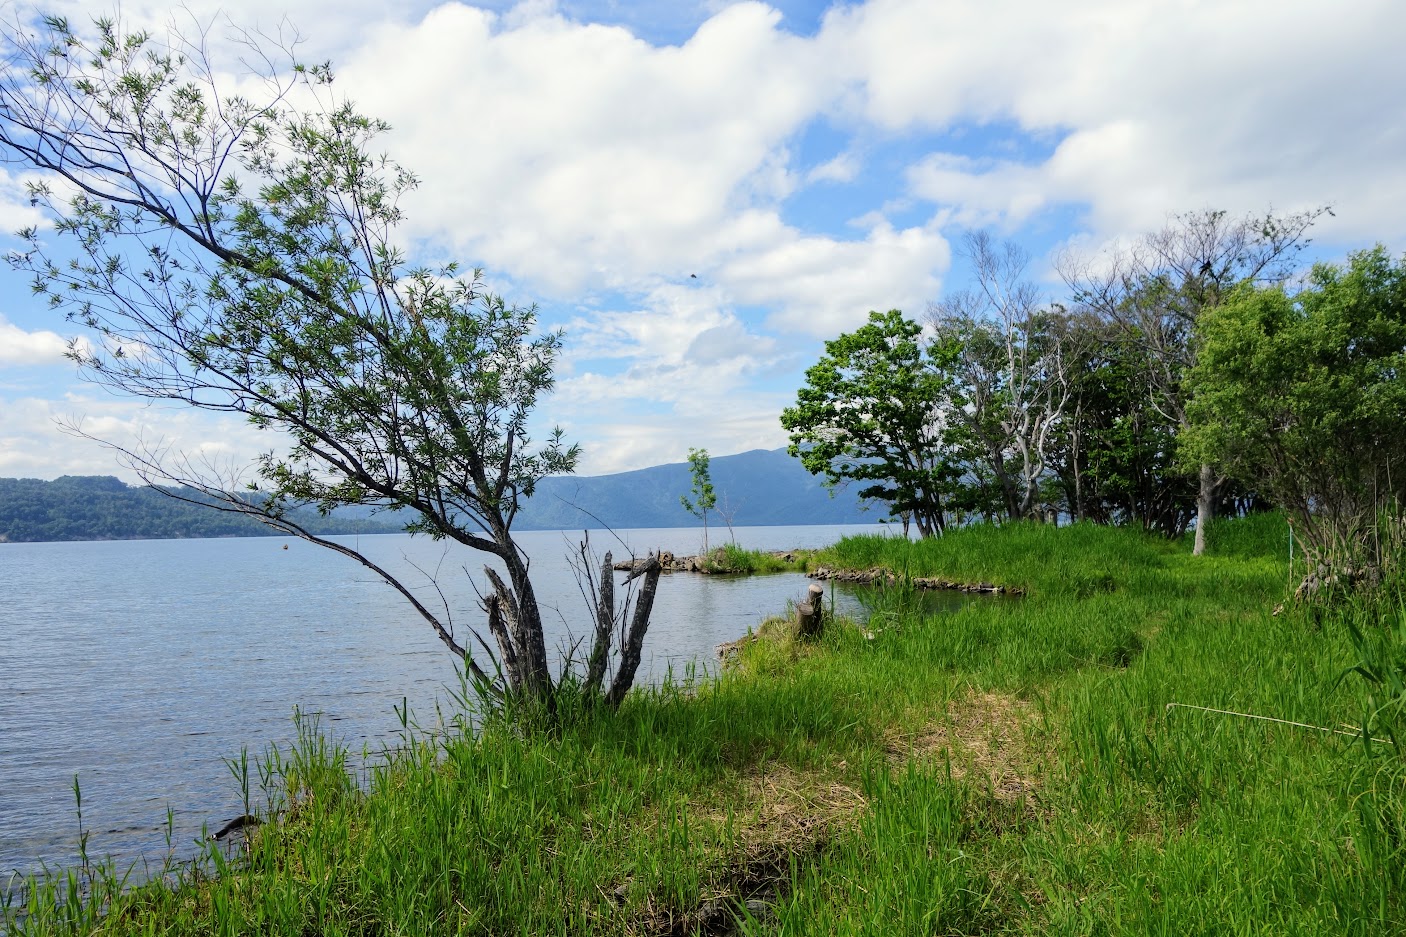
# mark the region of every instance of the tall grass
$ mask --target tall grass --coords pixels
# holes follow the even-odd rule
[[[785,572],[803,572],[807,570],[809,559],[814,551],[798,550],[783,555],[743,548],[734,543],[728,543],[714,549],[703,557],[703,565],[707,572],[718,574],[763,574]]]
[[[1353,737],[1206,710],[1268,716],[1325,728],[1371,723],[1381,733],[1397,711],[1380,705],[1405,644],[1401,620],[1364,607],[1353,621],[1294,608],[1272,615],[1288,588],[1284,519],[1270,515],[1224,524],[1207,557],[1133,531],[1029,526],[963,530],[933,542],[848,537],[819,561],[1026,587],[1023,599],[974,598],[954,611],[935,611],[898,588],[881,596],[864,627],[834,620],[819,642],[792,642],[777,628],[742,650],[738,666],[713,681],[637,691],[617,713],[582,706],[552,732],[523,731],[496,719],[434,735],[413,728],[363,784],[353,782],[344,753],[309,731],[294,749],[262,761],[280,813],[231,859],[212,853],[181,887],[106,888],[101,908],[81,918],[61,895],[36,882],[25,920],[9,911],[7,928],[23,934],[102,933],[719,934],[733,927],[750,934],[1390,934],[1404,931],[1401,758],[1390,744],[1369,750]]]

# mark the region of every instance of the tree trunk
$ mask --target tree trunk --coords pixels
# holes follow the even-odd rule
[[[606,551],[601,565],[596,614],[596,630],[585,677],[585,687],[588,694],[593,696],[599,692],[607,669],[610,642],[614,628],[614,573],[612,552]],[[583,559],[586,547],[582,545]]]
[[[1204,554],[1206,547],[1206,532],[1212,520],[1214,508],[1214,494],[1217,484],[1211,465],[1203,463],[1200,468],[1197,504],[1197,524],[1195,534],[1193,555],[1199,556]]]
[[[643,564],[639,564],[629,577],[644,575],[644,582],[636,601],[633,615],[621,649],[621,658],[606,699],[609,706],[617,709],[633,683],[635,674],[640,662],[643,642],[648,625],[662,568],[658,554],[652,554]]]
[[[503,629],[493,629],[506,658],[509,652],[503,645],[503,635],[508,635],[516,663],[516,681],[509,689],[525,698],[544,702],[550,711],[555,705],[555,686],[548,661],[539,610],[526,567],[519,556],[512,554],[502,557],[508,567],[511,587],[491,567],[485,566],[485,573],[493,589],[493,599],[501,616]]]
[[[1014,521],[1021,519],[1020,504],[1014,482],[1006,468],[1002,457],[997,452],[992,459],[992,463],[1005,505],[1008,520]]]

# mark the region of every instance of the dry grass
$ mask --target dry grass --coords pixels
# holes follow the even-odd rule
[[[996,799],[1008,803],[1026,799],[1035,789],[1035,750],[1029,732],[1037,717],[1034,704],[1009,695],[973,690],[960,699],[949,702],[943,711],[923,720],[916,730],[891,734],[886,748],[890,762],[897,766],[912,760],[947,763],[954,779],[984,779]]]
[[[857,827],[869,806],[855,771],[844,760],[804,769],[776,761],[761,761],[730,780],[727,790],[692,799],[689,811],[694,819],[716,831],[729,830],[695,905],[685,910],[649,899],[629,930],[642,934],[730,934],[743,913],[761,916],[784,896],[793,879],[793,869],[815,861],[838,838]],[[898,769],[913,761],[950,766],[951,776],[990,786],[990,804],[997,814],[1024,813],[1035,784],[1035,757],[1039,752],[1029,732],[1038,717],[1033,703],[1000,693],[971,691],[935,712],[929,711],[909,720],[918,730],[891,734],[885,747],[888,765]],[[736,805],[730,812],[719,807],[724,802]]]
[[[739,843],[749,850],[780,844],[800,845],[821,840],[836,828],[851,824],[868,804],[863,794],[839,776],[825,771],[801,772],[787,765],[772,762],[757,765],[744,779],[745,803],[754,805],[756,813],[733,820]],[[843,772],[848,765],[840,761],[833,770]]]

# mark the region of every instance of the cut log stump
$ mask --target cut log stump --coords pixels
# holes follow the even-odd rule
[[[812,583],[809,587],[806,597],[797,607],[797,635],[804,639],[818,639],[823,632],[824,587],[817,583]]]

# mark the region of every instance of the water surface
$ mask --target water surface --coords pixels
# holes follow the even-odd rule
[[[293,738],[292,709],[319,714],[324,728],[355,751],[381,748],[401,726],[395,711],[404,698],[420,720],[432,724],[437,705],[452,710],[458,685],[453,657],[401,597],[355,562],[294,538],[271,538],[0,544],[0,873],[75,862],[79,830],[72,787],[77,776],[91,855],[111,854],[121,867],[165,856],[168,809],[175,852],[187,856],[204,828],[215,829],[243,811],[239,789],[224,761],[247,747],[251,754]],[[712,667],[716,645],[734,639],[805,592],[807,582],[800,574],[717,578],[672,573],[661,580],[639,680],[657,680],[692,663]],[[435,574],[459,629],[482,621],[473,580],[481,580],[482,555],[419,537],[384,535],[345,539],[412,583],[426,600],[440,601],[417,568]],[[570,631],[584,634],[591,620],[567,560],[580,533],[524,532],[517,537],[529,555],[551,647],[561,649]],[[738,543],[757,550],[827,545],[846,532],[876,532],[878,526],[737,528]],[[624,531],[618,535],[641,555],[653,547],[694,554],[701,544],[698,529]],[[596,532],[596,546],[628,553],[612,535]],[[857,601],[841,593],[841,611]]]

